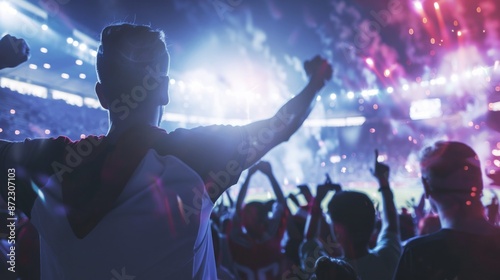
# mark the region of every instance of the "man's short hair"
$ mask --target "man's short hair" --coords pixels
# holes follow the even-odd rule
[[[430,191],[436,193],[460,193],[481,192],[483,188],[482,175],[479,158],[475,151],[469,146],[461,142],[449,141],[439,141],[423,149],[420,154],[420,165],[423,178],[429,183]]]
[[[124,93],[129,94],[134,87],[143,85],[145,77],[149,74],[153,73],[157,75],[161,74],[166,75],[169,67],[169,55],[166,46],[164,33],[160,30],[155,30],[148,26],[123,23],[124,24],[109,25],[102,30],[101,37],[101,43],[98,49],[96,68],[99,82],[105,86],[107,97],[112,99],[117,98]]]
[[[335,194],[328,205],[329,212],[332,222],[340,224],[346,228],[350,236],[355,242],[364,243],[368,243],[374,229],[375,221],[375,210],[374,205],[370,198],[364,193],[352,191],[343,191]]]

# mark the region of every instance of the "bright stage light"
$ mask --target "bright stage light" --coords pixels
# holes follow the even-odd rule
[[[410,118],[413,120],[418,120],[429,119],[439,117],[443,114],[441,106],[441,100],[437,98],[432,99],[425,99],[412,102],[410,108]]]
[[[440,8],[439,4],[436,2],[434,2],[434,8],[437,10],[441,9]]]
[[[374,62],[372,58],[366,58],[365,61],[366,62],[368,66],[372,67],[374,66]]]
[[[414,1],[413,4],[416,10],[420,12],[421,11],[423,10],[423,6],[421,2],[419,1]]]
[[[41,27],[42,30],[47,31],[48,30],[48,26],[46,24],[42,24]]]
[[[402,87],[403,90],[405,91],[409,90],[409,85],[408,84],[404,84]]]
[[[331,93],[330,95],[330,99],[333,100],[334,100],[338,97],[337,96],[335,93]]]
[[[72,42],[72,44],[74,47],[78,47],[79,46],[79,42],[75,40]]]
[[[79,48],[82,52],[83,51],[87,50],[87,45],[85,44],[80,44]]]
[[[41,49],[40,47],[40,52],[45,53],[49,52],[48,51],[48,49],[44,47],[42,47]]]
[[[44,63],[43,66],[45,69],[50,69],[51,67],[51,65],[47,63]]]
[[[37,65],[33,64],[29,64],[29,68],[35,70],[37,69]]]
[[[338,155],[332,155],[330,158],[330,162],[333,163],[339,163],[341,161],[341,157]]]
[[[91,50],[90,53],[93,57],[97,57],[97,51],[93,50]]]
[[[347,97],[350,99],[353,99],[354,97],[354,92],[350,91],[347,93]]]
[[[65,73],[62,73],[61,76],[63,79],[69,79],[69,74]]]
[[[390,94],[394,92],[394,91],[393,87],[389,87],[385,90],[388,91],[386,92]]]
[[[362,96],[365,97],[374,96],[378,95],[379,91],[378,89],[371,89],[369,90],[363,90],[361,93]]]
[[[488,104],[488,110],[491,111],[500,111],[500,100],[499,102],[495,102],[491,103]]]
[[[76,65],[83,65],[83,61],[79,59],[78,58],[75,62]]]
[[[72,44],[74,41],[74,39],[70,37],[69,36],[66,40],[66,41],[68,44]]]
[[[86,79],[86,74],[82,73],[80,73],[79,76],[80,79]]]
[[[500,150],[496,149],[495,149],[493,150],[492,151],[492,155],[496,156],[500,156]]]
[[[12,15],[16,15],[18,12],[11,4],[5,1],[0,1],[0,12],[3,11],[5,11]]]

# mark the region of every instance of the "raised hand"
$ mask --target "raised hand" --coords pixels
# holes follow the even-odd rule
[[[260,162],[256,164],[256,168],[262,172],[263,173],[267,175],[272,174],[272,168],[270,163],[266,161],[260,161]]]
[[[374,169],[370,169],[374,177],[376,177],[379,181],[384,183],[388,183],[389,176],[390,170],[389,166],[385,164],[378,161],[378,156],[379,154],[377,148],[375,151],[375,162]]]
[[[28,60],[30,56],[30,49],[28,45],[24,39],[19,39],[11,35],[7,34],[0,40],[0,69],[6,68],[10,68],[15,67]]]
[[[288,196],[289,199],[298,207],[300,207],[300,204],[296,196],[292,193],[291,192]]]
[[[326,184],[318,185],[317,187],[316,200],[320,200],[321,201],[326,195],[329,191],[337,191],[341,190],[341,186],[339,184],[329,183],[324,183]]]
[[[333,71],[331,66],[328,61],[323,58],[319,56],[315,56],[312,60],[304,61],[304,69],[306,73],[312,82],[316,82],[322,84],[326,81],[330,80],[332,76]]]
[[[313,198],[312,193],[311,193],[309,188],[308,185],[304,184],[296,187],[299,188],[300,192],[300,194],[302,194],[306,200],[308,204],[312,202]]]

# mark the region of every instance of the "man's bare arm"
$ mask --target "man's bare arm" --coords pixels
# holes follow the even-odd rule
[[[243,144],[241,151],[248,153],[247,159],[243,169],[248,168],[256,162],[270,150],[279,144],[289,139],[298,129],[311,112],[317,94],[323,87],[326,81],[331,79],[332,69],[329,63],[318,56],[311,61],[305,62],[305,69],[310,78],[309,82],[303,90],[293,98],[283,105],[273,117],[246,125],[245,127],[249,135],[248,143]]]

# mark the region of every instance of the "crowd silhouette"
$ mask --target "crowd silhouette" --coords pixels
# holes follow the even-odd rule
[[[1,279],[113,279],[117,274],[130,279],[237,279],[247,280],[282,279],[487,279],[500,279],[500,239],[498,199],[495,195],[487,206],[481,200],[484,188],[481,165],[477,154],[469,145],[454,141],[440,141],[423,149],[419,160],[422,174],[422,196],[411,201],[399,214],[391,187],[390,166],[379,161],[378,150],[374,155],[372,174],[382,201],[377,207],[366,193],[345,189],[329,178],[316,186],[298,185],[297,190],[285,195],[270,163],[261,159],[274,147],[290,138],[309,115],[317,94],[332,76],[332,66],[319,55],[303,64],[309,80],[306,86],[269,118],[242,126],[216,125],[191,129],[178,129],[168,133],[158,127],[169,99],[168,95],[170,58],[162,31],[147,26],[123,23],[108,26],[102,30],[96,65],[98,76],[95,90],[101,104],[108,112],[109,126],[106,135],[88,135],[75,142],[66,137],[28,139],[15,142],[0,139],[0,193],[5,201],[0,222]],[[24,40],[8,35],[0,39],[0,68],[15,67],[29,59],[29,46]],[[247,200],[247,194],[253,186],[251,178],[261,172],[267,179],[275,196],[267,201]],[[15,196],[16,273],[9,270],[10,234],[7,222],[13,213],[6,211]],[[235,200],[226,190],[236,183],[246,169],[246,177]],[[71,130],[76,131],[87,125],[83,117]],[[15,175],[15,190],[7,183]],[[431,210],[425,210],[425,200],[431,203]],[[0,95],[15,96],[4,89]]]

